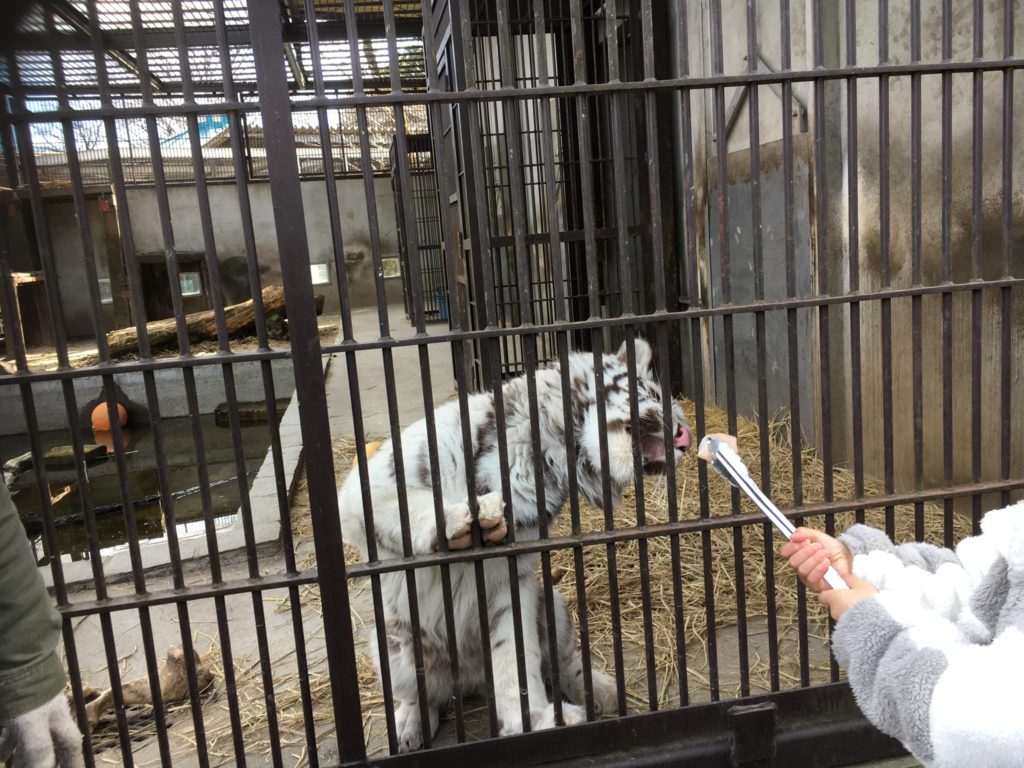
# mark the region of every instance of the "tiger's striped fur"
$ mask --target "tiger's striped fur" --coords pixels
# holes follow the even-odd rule
[[[615,355],[604,355],[600,381],[590,353],[573,353],[567,359],[571,424],[565,424],[560,362],[537,371],[535,377],[542,468],[543,505],[538,497],[527,381],[524,376],[506,382],[502,389],[511,514],[505,518],[494,393],[468,395],[468,411],[478,516],[485,538],[503,538],[506,521],[514,527],[516,541],[537,539],[540,513],[551,522],[564,506],[570,491],[567,433],[573,438],[577,488],[589,504],[604,507],[598,396],[604,399],[610,500],[614,505],[634,478],[634,437],[645,469],[663,467],[666,447],[661,389],[651,370],[652,352],[646,341],[635,340],[636,381],[631,389],[624,347]],[[454,546],[469,545],[470,510],[459,403],[453,400],[434,410],[439,476],[434,478],[430,468],[426,421],[418,421],[401,432],[402,458],[397,462],[392,441],[385,442],[368,460],[374,545],[379,560],[403,557],[403,533],[396,479],[399,467],[405,480],[409,526],[407,541],[413,555],[435,552],[438,538],[433,485],[438,482],[444,501],[445,538]],[[554,709],[544,683],[549,668],[546,611],[535,554],[517,556],[514,577],[506,557],[483,560],[491,659],[497,712],[501,735],[523,732],[510,579],[517,578],[532,730],[554,726]],[[399,747],[404,752],[423,745],[407,581],[404,571],[381,574],[389,669]],[[416,588],[430,728],[436,729],[440,710],[449,703],[454,691],[439,567],[416,570]],[[485,672],[474,564],[450,565],[460,684],[463,693],[485,690]],[[585,721],[583,674],[574,625],[558,591],[553,591],[560,691],[570,700],[562,706],[567,724]],[[360,479],[353,469],[338,495],[345,541],[358,547],[365,560],[370,553]],[[616,685],[599,671],[593,671],[594,710],[599,714],[616,710]],[[677,460],[690,445],[690,433],[680,409],[673,402],[672,445]],[[632,419],[630,392],[636,391],[638,419]]]

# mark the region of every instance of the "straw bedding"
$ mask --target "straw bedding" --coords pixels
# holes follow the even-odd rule
[[[706,537],[696,533],[628,541],[614,546],[618,620],[614,623],[606,546],[589,547],[584,551],[582,575],[576,572],[573,549],[551,553],[552,576],[579,625],[580,609],[577,598],[577,580],[582,578],[586,600],[585,616],[594,666],[614,673],[615,639],[620,638],[624,663],[624,683],[631,712],[651,707],[645,645],[652,646],[657,707],[680,703],[676,597],[673,556],[677,546],[681,582],[683,633],[687,658],[687,701],[708,700],[711,685],[708,652],[708,606],[714,618],[718,650],[719,696],[735,696],[743,692],[737,671],[730,668],[737,651],[736,630],[739,621],[735,551],[742,547],[742,596],[750,656],[750,691],[769,690],[772,678],[765,636],[773,616],[781,639],[777,671],[782,689],[800,684],[797,629],[800,603],[806,603],[811,667],[807,672],[812,682],[825,682],[829,676],[827,613],[815,599],[801,599],[796,580],[776,553],[782,538],[771,530],[770,552],[766,556],[764,524],[745,526],[739,534],[730,527],[711,531]],[[788,419],[776,418],[768,424],[769,466],[773,501],[784,509],[793,505],[793,452]],[[698,462],[694,455],[686,455],[676,470],[677,515],[682,521],[700,517]],[[644,512],[648,525],[669,521],[668,484],[663,477],[644,477]],[[800,459],[804,502],[824,500],[825,468],[814,449],[803,448]],[[756,482],[761,483],[758,422],[741,418],[736,431],[741,452]],[[708,507],[712,516],[733,514],[731,486],[711,471],[708,478]],[[831,472],[834,499],[856,497],[854,472],[837,467]],[[914,539],[914,507],[906,506],[895,508],[895,540],[906,541]],[[636,495],[631,488],[614,514],[616,529],[637,526]],[[933,505],[924,507],[925,540],[942,543],[944,521],[940,508]],[[582,532],[605,530],[605,514],[581,501],[580,528]],[[704,406],[706,432],[729,432],[726,412],[713,406]],[[340,440],[336,445],[337,468],[343,477],[354,459],[354,442]],[[572,522],[567,507],[551,534],[555,536],[571,536]],[[884,510],[867,510],[864,522],[884,528]],[[853,512],[835,515],[836,530],[841,531],[856,521]],[[956,540],[969,534],[969,520],[954,520]],[[865,481],[865,497],[883,493],[881,484]],[[691,424],[696,424],[693,402],[680,401]],[[806,525],[825,527],[823,517],[807,517]],[[741,513],[755,510],[746,500],[741,500]],[[650,620],[645,622],[644,600],[650,603]],[[355,563],[358,554],[349,550],[347,560]],[[705,537],[710,558],[704,558]],[[371,674],[374,695],[378,688]]]
[[[691,701],[709,700],[714,683],[721,698],[745,694],[738,672],[738,628],[743,625],[749,651],[749,693],[770,690],[772,668],[766,638],[770,625],[779,628],[777,672],[782,690],[800,684],[802,674],[813,683],[829,680],[827,616],[815,599],[802,600],[794,578],[776,554],[781,537],[770,531],[770,550],[766,554],[763,524],[750,526],[629,541],[614,545],[617,622],[614,618],[606,545],[586,548],[581,573],[576,571],[573,549],[556,551],[551,555],[552,577],[579,624],[585,619],[593,665],[614,674],[617,651],[623,659],[623,681],[630,713]],[[294,765],[305,764],[304,719],[294,658],[274,660],[276,703],[285,756]],[[256,661],[246,666],[235,663],[243,729],[249,749],[270,753],[261,671]],[[792,506],[793,456],[787,420],[778,417],[769,424],[771,496],[781,508]],[[309,681],[319,741],[333,733],[330,689],[321,632],[312,631],[317,641],[308,646]],[[364,645],[358,663],[366,738],[371,750],[386,748],[382,697]],[[228,761],[232,753],[230,726],[222,694],[203,708],[211,757]],[[700,517],[698,460],[687,454],[676,471],[678,515],[683,521]],[[305,477],[301,478],[293,505],[293,530],[302,566],[314,567]],[[804,502],[823,500],[826,469],[814,450],[805,447],[800,457]],[[644,477],[644,511],[649,525],[669,521],[666,479]],[[755,480],[763,485],[758,457],[759,433],[757,422],[740,418],[736,431],[741,453]],[[711,471],[707,491],[711,516],[732,515],[731,487]],[[307,637],[320,619],[319,592],[314,585],[300,590]],[[637,526],[636,496],[631,489],[614,515],[617,529]],[[831,471],[835,499],[855,497],[854,473],[841,468]],[[944,521],[940,509],[929,505],[923,513],[927,540],[941,544]],[[895,509],[897,542],[914,539],[914,508],[910,506]],[[800,670],[798,624],[800,603],[806,603],[809,668]],[[581,502],[580,529],[585,532],[605,529],[604,513]],[[336,441],[336,468],[340,479],[352,464],[355,446],[352,440]],[[729,432],[725,412],[707,405],[705,415],[706,432]],[[681,616],[686,663],[685,684],[681,688],[676,616]],[[365,580],[350,583],[354,607],[370,605]],[[371,635],[372,613],[361,615],[354,609],[353,620],[364,642]],[[570,536],[572,522],[566,509],[551,535]],[[209,667],[223,679],[215,640],[210,639]],[[713,616],[717,654],[709,660],[709,613]],[[191,718],[184,712],[176,720],[187,745]],[[883,510],[868,510],[867,523],[884,527]],[[954,520],[956,540],[969,534],[969,521]],[[853,512],[835,516],[839,532],[854,522]],[[291,609],[286,595],[271,599],[279,612]],[[577,580],[583,581],[586,603],[583,611],[577,597]],[[865,482],[865,497],[881,493],[880,485]],[[737,591],[737,547],[742,549],[740,572],[743,588]],[[695,422],[692,402],[682,402],[691,425]],[[467,713],[482,708],[482,701],[466,701]],[[824,519],[811,517],[805,524],[824,527]],[[676,587],[673,562],[678,561],[680,591]],[[359,555],[349,549],[346,559],[354,563]],[[743,499],[741,512],[754,511]],[[715,660],[719,679],[713,680]]]

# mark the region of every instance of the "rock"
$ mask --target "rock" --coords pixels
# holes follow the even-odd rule
[[[69,445],[51,447],[44,455],[44,466],[48,468],[67,468],[75,466],[75,455],[73,447]],[[107,458],[107,450],[105,446],[93,444],[83,445],[83,451],[86,462],[91,462]]]

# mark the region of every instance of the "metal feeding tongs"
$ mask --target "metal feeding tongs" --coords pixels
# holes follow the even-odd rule
[[[736,451],[736,438],[730,435],[718,434],[710,434],[703,437],[698,448],[698,457],[708,462],[713,469],[735,487],[743,491],[761,511],[788,540],[795,530],[795,526],[774,504],[751,478],[748,470]],[[833,567],[830,565],[824,576],[825,582],[834,589],[849,589],[847,585]]]

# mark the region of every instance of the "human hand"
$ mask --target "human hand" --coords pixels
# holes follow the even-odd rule
[[[780,547],[780,554],[787,559],[789,566],[793,569],[804,584],[815,593],[820,593],[831,588],[824,580],[825,573],[830,565],[844,578],[851,573],[853,558],[846,546],[831,536],[815,529],[800,527],[795,530],[788,541]]]
[[[832,589],[819,593],[818,598],[829,608],[831,617],[837,621],[851,606],[876,594],[878,590],[870,583],[851,574],[844,574],[843,578],[850,588],[846,590],[838,589]]]
[[[0,722],[0,765],[13,758],[13,768],[52,768],[55,764],[65,768],[81,768],[85,765],[82,750],[82,736],[75,721],[72,717],[66,695],[62,692],[44,704],[11,720]]]

